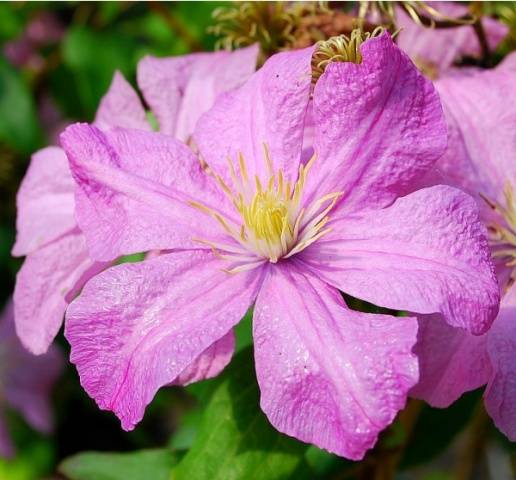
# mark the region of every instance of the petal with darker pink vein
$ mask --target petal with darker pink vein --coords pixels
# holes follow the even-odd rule
[[[337,191],[343,194],[338,207],[348,212],[381,207],[389,204],[396,198],[414,189],[415,180],[428,171],[442,154],[446,146],[446,127],[439,98],[430,81],[423,77],[409,59],[394,43],[388,34],[367,40],[361,46],[362,62],[358,64],[347,62],[331,62],[315,85],[314,96],[315,150],[317,160],[307,182],[307,188],[320,194]]]
[[[226,179],[229,179],[228,157],[235,163],[240,152],[243,156],[251,179],[257,174],[265,183],[269,178],[269,174],[264,156],[264,142],[268,147],[274,170],[282,169],[286,179],[295,182],[301,157],[304,123],[310,98],[311,82],[311,59],[313,47],[301,50],[279,53],[270,58],[242,87],[219,96],[213,108],[199,118],[194,134],[194,140],[202,156],[209,166]]]
[[[272,424],[280,431],[350,459],[359,460],[376,441],[379,432],[392,422],[398,411],[404,407],[408,390],[417,382],[418,374],[417,361],[411,350],[416,341],[417,323],[415,319],[360,313],[347,308],[339,292],[314,277],[304,275],[290,264],[272,268],[258,297],[255,309],[253,333],[257,376],[261,393],[261,406]]]
[[[71,304],[67,312],[65,335],[71,345],[71,361],[77,366],[83,387],[95,400],[100,408],[113,411],[119,418],[124,429],[130,430],[142,419],[145,409],[159,388],[172,382],[212,344],[226,335],[238,323],[254,300],[261,283],[260,270],[232,275],[221,270],[227,265],[209,252],[200,250],[171,253],[139,263],[119,265],[103,272],[87,283],[80,297]]]
[[[60,137],[70,161],[72,172],[78,185],[76,196],[76,213],[78,224],[85,234],[92,257],[102,261],[112,260],[121,255],[157,250],[191,247],[194,243],[192,237],[210,239],[222,235],[222,230],[217,222],[202,214],[190,205],[190,201],[198,201],[218,209],[229,208],[227,198],[214,187],[214,181],[207,175],[190,149],[180,142],[166,135],[138,130],[114,129],[104,133],[95,127],[84,124],[76,124],[69,127]]]
[[[481,334],[488,330],[498,311],[499,305],[499,290],[486,237],[486,230],[479,220],[477,205],[471,197],[457,189],[445,185],[423,189],[399,199],[391,206],[380,210],[345,216],[328,223],[332,231],[300,254],[302,261],[324,280],[348,294],[383,307],[425,314],[440,312],[450,325],[467,329],[475,334]]]

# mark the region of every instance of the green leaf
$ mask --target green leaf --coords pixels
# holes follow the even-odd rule
[[[175,480],[249,480],[274,480],[291,478],[302,467],[306,473],[308,468],[304,461],[304,456],[307,446],[276,431],[269,423],[259,406],[259,391],[255,376],[252,349],[248,348],[236,355],[232,363],[219,379],[217,386],[204,410],[200,428],[192,447],[173,471],[171,478]],[[314,478],[307,474],[307,478]]]
[[[0,2],[0,41],[3,41],[17,37],[22,33],[25,19],[23,13],[19,11],[9,2]]]
[[[320,479],[330,478],[338,473],[342,475],[345,472],[355,467],[356,467],[356,462],[351,461],[318,448],[312,445],[307,449],[305,456],[306,462],[314,473],[316,475],[311,478],[322,478]]]
[[[136,254],[131,254],[120,257],[115,262],[117,265],[127,263],[135,263],[140,262],[144,260],[146,255],[145,253],[134,253]]]
[[[239,323],[234,329],[236,340],[236,344],[235,349],[237,353],[252,345],[253,341],[252,334],[252,326],[253,308],[251,307],[247,312],[243,319]]]
[[[131,78],[134,73],[137,60],[135,52],[137,47],[137,42],[135,38],[126,35],[118,31],[96,31],[80,26],[74,26],[69,31],[64,41],[63,48],[63,57],[65,65],[72,73],[72,78],[82,112],[87,118],[92,119],[98,106],[100,99],[106,92],[111,82],[115,70],[120,70],[126,77]],[[66,79],[67,72],[62,72],[62,80]],[[56,92],[58,99],[61,91]]]
[[[39,125],[33,100],[31,95],[20,73],[13,68],[1,55],[0,57],[0,140],[18,152],[25,154],[30,154],[40,146],[42,142],[42,133]]]
[[[70,457],[60,464],[58,471],[71,480],[168,480],[170,470],[177,461],[175,454],[171,451],[166,449],[157,449],[155,450],[145,450],[128,453],[114,453],[86,452]]]

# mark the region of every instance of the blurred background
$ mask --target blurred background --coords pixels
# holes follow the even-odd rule
[[[100,98],[106,92],[115,70],[119,69],[134,86],[137,61],[147,54],[166,56],[213,49],[218,38],[208,31],[214,24],[213,11],[228,4],[220,2],[170,3],[148,2],[0,2],[0,304],[4,305],[13,290],[15,275],[22,261],[9,256],[15,234],[15,195],[32,153],[43,146],[56,143],[57,133],[71,121],[92,121]],[[0,480],[22,480],[64,478],[91,480],[144,479],[167,478],[171,467],[210,425],[206,423],[231,411],[242,415],[242,422],[249,423],[249,412],[240,413],[230,396],[226,404],[211,412],[211,420],[206,419],[205,408],[214,393],[224,399],[224,389],[236,388],[228,376],[183,389],[177,388],[162,389],[149,408],[142,424],[133,433],[122,432],[114,415],[99,410],[80,387],[75,369],[67,365],[54,390],[55,430],[51,436],[43,436],[33,430],[14,412],[7,411],[7,422],[17,449],[17,456],[9,461],[0,459]],[[481,391],[466,395],[449,409],[438,411],[413,400],[394,425],[383,435],[379,445],[360,467],[312,447],[285,447],[285,455],[296,455],[296,472],[280,478],[377,479],[373,471],[377,461],[395,462],[398,479],[446,480],[453,479],[505,480],[513,477],[510,468],[516,468],[516,447],[497,432],[483,410]],[[261,469],[259,451],[273,448],[275,436],[257,409],[258,392],[254,389],[245,401],[252,407],[252,415],[258,415],[254,446],[245,448],[256,450],[256,473]],[[255,382],[248,347],[250,340],[250,321],[248,317],[238,329],[240,364],[247,376],[241,381]],[[83,451],[128,452],[151,449],[139,455],[76,457],[74,461],[62,463],[67,458]],[[238,422],[231,427],[239,434],[235,448],[244,445],[245,434]],[[66,342],[60,334],[58,342],[64,353],[69,352]],[[242,478],[219,473],[217,479]],[[150,457],[149,470],[140,470]],[[350,4],[340,7],[343,11],[351,8]],[[257,474],[247,478],[268,478]],[[497,54],[503,55],[506,43]]]

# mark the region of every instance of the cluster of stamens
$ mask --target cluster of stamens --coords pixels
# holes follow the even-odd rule
[[[252,269],[267,261],[275,263],[282,258],[288,258],[303,250],[331,230],[326,227],[329,220],[328,214],[340,196],[340,192],[334,192],[323,196],[305,206],[302,201],[308,174],[315,160],[315,155],[304,165],[300,164],[297,181],[293,183],[286,179],[281,169],[274,173],[268,149],[264,146],[264,157],[269,179],[264,184],[256,174],[251,180],[242,155],[238,156],[238,172],[232,161],[228,159],[230,176],[232,183],[231,188],[221,176],[214,174],[217,183],[229,199],[237,212],[240,221],[236,222],[211,208],[199,202],[191,202],[191,205],[209,215],[218,222],[229,236],[236,240],[237,244],[228,244],[202,239],[195,239],[212,247],[219,257],[234,263],[233,267],[227,270],[232,273]]]
[[[384,31],[384,27],[377,27],[371,32],[365,32],[358,28],[353,30],[349,36],[343,35],[332,37],[330,39],[318,42],[314,53],[312,57],[312,78],[314,83],[317,81],[331,62],[349,62],[358,64],[362,62],[362,56],[360,50],[361,45],[370,38],[380,36]]]
[[[492,222],[489,226],[489,236],[490,242],[493,248],[493,257],[503,260],[506,266],[511,267],[516,267],[516,199],[514,191],[510,183],[506,183],[504,191],[505,206],[500,203],[489,199],[483,196],[484,199],[488,204],[498,215],[500,221]]]

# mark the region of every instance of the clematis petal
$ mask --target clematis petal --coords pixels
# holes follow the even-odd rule
[[[253,335],[257,376],[261,392],[261,406],[273,425],[282,432],[351,459],[359,460],[376,441],[379,432],[392,422],[397,413],[405,404],[407,392],[417,381],[418,375],[417,359],[410,351],[416,341],[417,323],[414,318],[402,318],[361,313],[347,309],[338,291],[311,276],[305,276],[290,265],[274,267],[265,281],[255,306]]]
[[[57,147],[47,147],[33,154],[29,168],[22,182],[17,195],[17,233],[16,242],[12,253],[16,256],[22,256],[32,252],[51,241],[55,240],[75,227],[74,210],[74,182],[69,170],[67,158],[63,150]]]
[[[77,229],[35,252],[28,255],[17,276],[14,297],[16,330],[19,337],[26,348],[34,354],[39,355],[46,351],[61,327],[70,294],[73,295],[87,279],[102,270],[106,265],[89,259],[84,236]]]
[[[439,314],[419,316],[418,321],[419,325],[418,342],[414,350],[419,360],[420,376],[419,382],[411,391],[411,396],[422,399],[434,407],[447,408],[464,393],[486,384],[491,372],[491,368],[487,350],[487,337],[490,333],[480,336],[475,336],[459,328],[455,328],[448,325]]]
[[[472,26],[467,25],[449,29],[438,29],[426,28],[417,24],[400,8],[396,8],[396,19],[397,25],[400,30],[398,38],[398,44],[414,61],[428,65],[432,68],[437,69],[436,74],[443,73],[456,61],[465,56],[480,56],[481,50],[478,38]],[[507,34],[509,30],[507,26],[500,22],[488,17],[483,17],[482,21],[489,49],[494,50]],[[469,13],[467,5],[451,2],[433,2],[432,7],[448,17],[458,18]]]
[[[60,138],[69,158],[72,171],[79,188],[76,194],[76,213],[78,224],[86,236],[91,256],[102,261],[112,260],[121,255],[148,251],[187,247],[192,245],[192,237],[211,238],[222,235],[219,223],[192,207],[189,202],[193,200],[222,209],[229,201],[213,186],[214,182],[202,169],[197,159],[186,146],[168,136],[137,130],[113,129],[104,133],[95,127],[83,124],[77,124],[67,128]]]
[[[315,138],[315,149],[320,167],[310,178],[309,183],[315,192],[342,191],[341,208],[349,212],[388,205],[396,198],[414,189],[415,180],[428,171],[442,154],[446,146],[446,127],[439,98],[430,81],[423,77],[409,59],[393,42],[388,32],[379,37],[370,39],[361,46],[362,64],[331,62],[316,84],[314,94]]]
[[[512,52],[505,56],[505,57],[501,63],[497,66],[497,70],[500,70],[516,72],[516,52]]]
[[[504,186],[508,180],[516,184],[516,170],[514,166],[514,153],[516,149],[516,103],[512,109],[507,107],[513,97],[516,73],[509,70],[496,70],[485,71],[472,75],[448,78],[436,82],[436,86],[444,106],[449,132],[448,148],[436,165],[442,177],[446,182],[464,189],[478,199],[481,206],[486,204],[479,198],[479,192],[494,200],[502,200]]]
[[[409,59],[394,43],[387,32],[378,37],[368,40],[361,47],[363,63],[337,62],[330,63],[316,85],[314,93],[315,149],[319,168],[311,172],[308,184],[316,193],[338,191],[344,192],[340,202],[341,208],[348,212],[389,205],[395,198],[414,190],[414,181],[431,168],[446,148],[446,127],[439,99],[430,81],[423,77]]]
[[[169,134],[182,141],[188,141],[200,116],[211,107],[219,94],[239,86],[255,71],[258,52],[258,44],[231,52],[223,51],[211,53],[200,53],[168,58],[144,57],[138,65],[138,81],[147,102],[155,113],[162,133]]]
[[[44,355],[35,356],[26,351],[17,338],[14,326],[12,303],[9,303],[4,314],[0,327],[0,345],[2,352],[2,364],[7,364],[9,368],[3,369],[1,381],[2,387],[2,393],[8,405],[21,413],[27,422],[34,428],[42,432],[47,432],[51,429],[53,421],[50,400],[51,389],[63,369],[63,358],[60,351],[53,345]]]
[[[489,332],[487,346],[490,360],[492,364],[492,376],[489,381],[485,396],[485,404],[488,412],[493,419],[497,427],[512,441],[516,441],[516,289],[513,285],[503,298],[499,317],[495,321],[492,328]]]
[[[136,92],[123,76],[118,70],[114,75],[112,82],[108,91],[101,101],[95,117],[95,123],[100,129],[105,130],[113,127],[132,128],[132,129],[151,130],[149,122],[147,120],[145,111]]]
[[[83,387],[95,400],[101,409],[111,410],[118,416],[124,429],[131,430],[142,418],[145,408],[160,387],[171,383],[211,345],[226,335],[243,316],[255,298],[262,278],[257,271],[232,275],[222,271],[226,264],[209,252],[198,250],[172,253],[139,263],[119,265],[103,272],[86,284],[80,297],[71,304],[67,311],[65,334],[71,345],[71,361],[77,366]]]
[[[450,325],[464,328],[475,334],[482,334],[489,328],[498,311],[499,301],[499,290],[490,256],[485,229],[478,219],[478,209],[473,199],[463,192],[448,186],[436,186],[423,189],[399,199],[391,206],[385,209],[341,218],[327,224],[334,230],[300,254],[303,261],[323,279],[346,293],[383,307],[426,314],[440,312]]]
[[[203,380],[218,376],[229,363],[233,355],[235,346],[235,339],[233,331],[230,332],[211,345],[191,364],[179,375],[173,383],[177,385],[188,385]]]
[[[313,47],[301,50],[280,53],[271,57],[242,87],[219,96],[213,108],[199,118],[194,134],[194,140],[202,156],[211,168],[227,179],[229,175],[227,157],[236,163],[239,152],[243,155],[250,178],[257,174],[262,180],[270,178],[264,157],[264,143],[267,144],[274,169],[282,169],[287,179],[296,179],[300,159],[303,140],[303,127],[310,96],[311,82],[311,59]]]

